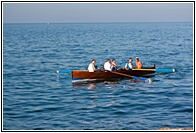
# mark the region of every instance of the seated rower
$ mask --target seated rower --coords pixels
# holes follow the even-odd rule
[[[91,63],[89,64],[88,69],[89,72],[93,72],[96,71],[96,70],[95,66],[96,60],[93,59]]]
[[[113,58],[111,66],[111,70],[114,71],[118,70],[118,68],[116,64],[116,60],[114,59]]]
[[[131,59],[130,57],[128,61],[130,62],[125,64],[124,69],[128,70],[132,70],[133,68],[132,61],[132,57]]]
[[[141,69],[143,65],[142,66],[142,62],[138,59],[140,58],[136,57],[136,69]]]
[[[111,63],[110,59],[107,59],[104,65],[104,69],[106,70],[111,71]]]

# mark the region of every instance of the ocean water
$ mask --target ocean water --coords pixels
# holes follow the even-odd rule
[[[66,23],[64,24],[3,24],[3,100],[3,130],[155,130],[162,127],[181,128],[193,127],[193,68],[193,23]],[[71,73],[57,74],[55,70],[68,69],[72,70],[79,69],[86,69],[92,59],[96,59],[96,65],[100,68],[107,58],[116,59],[118,67],[122,67],[131,56],[134,60],[137,55],[146,67],[156,65],[162,68],[166,67],[175,68],[178,72],[166,74],[158,74],[150,78],[154,81],[150,83],[142,82],[134,82],[131,80],[124,80],[113,82],[108,82],[77,84],[72,84]]]

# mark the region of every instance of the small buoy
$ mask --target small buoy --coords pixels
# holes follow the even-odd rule
[[[58,73],[59,73],[58,69],[57,72]]]

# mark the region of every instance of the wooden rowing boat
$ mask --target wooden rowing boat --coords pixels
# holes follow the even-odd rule
[[[122,79],[126,77],[141,76],[139,77],[143,76],[147,76],[151,75],[155,73],[155,68],[153,67],[154,68],[142,69],[126,70],[122,69],[116,72],[110,71],[112,72],[108,71],[104,71],[90,72],[87,70],[73,70],[72,73],[72,81],[83,81],[87,80],[85,81],[100,80],[109,80],[118,79]]]
[[[155,66],[153,67],[147,67],[140,69],[135,69],[129,70],[121,69],[117,71],[102,71],[90,72],[87,70],[57,70],[57,73],[71,73],[72,77],[72,82],[88,81],[101,80],[113,80],[127,78],[133,78],[137,80],[145,81],[151,76],[155,74],[155,72],[158,73],[172,73],[176,71],[175,69],[169,68],[155,68]],[[148,78],[144,78],[145,77],[146,77]]]

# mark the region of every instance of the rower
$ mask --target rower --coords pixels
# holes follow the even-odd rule
[[[129,62],[125,64],[124,69],[128,70],[132,70],[133,68],[132,62],[132,58],[129,58],[128,62],[129,60]]]
[[[118,70],[118,68],[116,64],[116,60],[114,59],[113,58],[111,66],[111,70],[114,71]]]
[[[138,59],[140,58],[136,57],[136,69],[141,69],[143,65],[142,66],[142,62]]]
[[[107,59],[104,65],[104,69],[106,70],[111,71],[111,63],[110,59]]]
[[[89,63],[88,70],[90,72],[94,72],[96,70],[95,66],[96,60],[94,58],[90,64]]]

